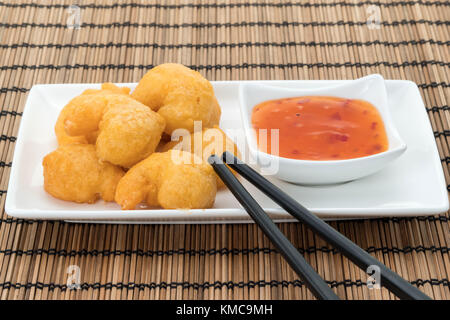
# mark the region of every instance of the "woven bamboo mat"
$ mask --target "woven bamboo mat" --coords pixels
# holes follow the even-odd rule
[[[410,79],[419,85],[435,135],[447,181],[450,185],[449,114],[449,24],[450,6],[447,1],[327,1],[260,1],[240,2],[236,0],[212,2],[161,1],[78,1],[81,24],[80,29],[69,29],[67,23],[76,23],[77,11],[66,11],[71,2],[37,1],[0,1],[0,124],[1,134],[0,147],[1,205],[3,209],[16,137],[28,91],[34,83],[135,82],[152,66],[168,61],[179,62],[198,70],[210,80],[279,79],[352,79],[371,73],[379,73],[389,79]],[[20,220],[9,217],[3,212],[0,224],[0,299],[313,299],[312,295],[254,225],[110,225]],[[450,299],[449,214],[439,216],[332,222],[334,227],[435,299]],[[395,299],[387,290],[370,290],[366,288],[367,275],[300,224],[291,223],[279,225],[311,264],[330,284],[342,299]],[[71,290],[66,285],[69,265],[80,267],[80,290]],[[365,21],[378,9],[380,14],[379,28],[370,29]]]

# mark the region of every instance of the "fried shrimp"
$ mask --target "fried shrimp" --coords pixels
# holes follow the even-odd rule
[[[44,157],[42,164],[44,169],[44,190],[55,198],[81,203],[92,203],[99,199],[117,202],[123,210],[131,210],[144,203],[151,207],[170,209],[199,209],[210,208],[214,205],[217,188],[224,185],[207,161],[210,154],[222,154],[226,149],[239,157],[239,152],[236,146],[219,127],[221,112],[212,84],[199,73],[180,64],[167,63],[148,70],[131,94],[129,88],[117,86],[111,83],[103,83],[100,89],[88,89],[68,102],[61,111],[54,128],[59,147]],[[170,142],[174,136],[181,137],[179,141]],[[204,130],[196,129],[200,124]]]
[[[180,64],[171,63],[167,63],[158,66],[147,72],[139,82],[136,88],[130,95],[135,99],[148,106],[165,118],[166,122],[165,133],[171,135],[174,130],[181,128],[186,129],[192,133],[194,130],[194,121],[201,121],[204,128],[208,128],[219,124],[221,112],[220,107],[215,96],[213,88],[210,82],[199,73]]]
[[[76,108],[80,105],[92,104],[96,104],[96,100],[101,104],[105,103],[103,99],[96,99],[97,96],[108,94],[119,94],[128,96],[130,89],[126,87],[119,87],[111,83],[103,83],[100,89],[89,89],[84,91],[81,95],[74,98],[63,108],[58,117],[55,127],[55,132],[59,145],[62,145],[74,143],[95,143],[97,136],[97,132],[95,131],[87,135],[72,136],[66,133],[65,126],[65,122],[68,115],[73,113],[75,108]],[[93,99],[92,95],[96,95]]]
[[[190,153],[177,150],[172,150],[164,153],[154,153],[144,160],[140,162],[130,169],[120,181],[117,187],[115,197],[115,201],[125,210],[132,210],[140,203],[144,201],[150,206],[160,206],[166,209],[199,209],[212,207],[214,203],[217,189],[215,174],[211,166],[194,155]]]
[[[90,136],[96,136],[95,142],[97,154],[100,159],[128,168],[145,158],[153,152],[160,141],[165,125],[164,118],[146,106],[124,94],[106,93],[84,94],[72,100],[76,102],[76,108],[69,109],[65,115],[64,127],[67,135],[77,137],[82,136],[88,141]]]
[[[124,174],[122,169],[109,163],[101,161],[97,157],[94,146],[89,144],[72,144],[61,146],[56,150],[45,156],[43,160],[44,176],[44,189],[53,196],[59,199],[81,203],[93,203],[101,197],[104,201],[114,201],[114,197],[117,184]]]
[[[161,147],[161,151],[164,152],[173,149],[190,152],[201,158],[206,162],[207,162],[210,155],[214,154],[221,156],[225,150],[240,158],[240,152],[235,144],[217,125],[212,128],[203,129],[201,132],[196,132],[189,135],[180,137],[178,141],[170,141]],[[217,184],[219,188],[225,186],[221,179],[217,176]]]

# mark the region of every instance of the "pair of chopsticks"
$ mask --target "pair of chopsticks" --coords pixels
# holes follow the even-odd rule
[[[316,272],[274,223],[267,214],[233,174],[228,167],[229,166],[278,204],[290,214],[335,247],[339,251],[366,272],[368,266],[375,266],[379,267],[381,284],[401,299],[426,300],[430,298],[354,243],[300,204],[269,181],[229,152],[223,152],[221,159],[215,155],[209,156],[209,162],[216,172],[236,198],[275,246],[316,297],[320,299],[338,300],[339,298]]]

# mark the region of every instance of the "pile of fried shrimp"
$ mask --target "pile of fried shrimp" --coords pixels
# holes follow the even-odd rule
[[[212,208],[218,188],[225,187],[207,160],[211,154],[222,154],[225,150],[239,156],[239,151],[231,139],[218,127],[221,114],[221,110],[210,82],[199,73],[180,64],[166,63],[153,68],[144,75],[132,93],[129,88],[117,86],[111,83],[104,83],[100,89],[88,89],[65,105],[58,117],[55,127],[58,148],[43,158],[44,180],[44,189],[55,198],[80,203],[93,203],[100,199],[109,202],[115,201],[125,210],[132,210],[139,206],[169,209],[197,209]],[[194,141],[200,141],[200,147],[195,145]],[[202,129],[197,132],[198,123]],[[175,136],[178,141],[171,141]]]

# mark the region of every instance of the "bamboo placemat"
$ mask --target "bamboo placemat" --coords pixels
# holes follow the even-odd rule
[[[210,80],[279,79],[352,79],[371,73],[379,73],[389,79],[409,79],[419,84],[435,134],[447,181],[450,185],[449,165],[449,26],[450,4],[446,1],[307,1],[176,1],[78,1],[81,24],[80,29],[68,29],[67,23],[76,22],[76,11],[67,12],[70,1],[0,1],[0,99],[1,157],[0,161],[2,218],[0,224],[0,299],[313,299],[310,293],[255,225],[110,225],[20,220],[6,216],[3,209],[16,137],[28,91],[34,83],[135,82],[152,66],[165,62],[179,62],[198,70]],[[332,222],[333,226],[436,300],[450,298],[449,218],[448,214],[439,216]],[[387,290],[369,290],[366,286],[367,275],[300,224],[288,223],[279,225],[311,264],[330,284],[342,299],[395,299]],[[80,267],[80,290],[71,290],[66,286],[70,265]],[[370,29],[366,22],[379,9],[380,15],[379,28]]]

